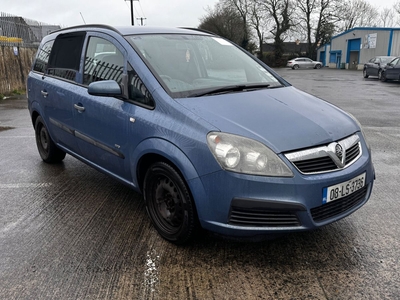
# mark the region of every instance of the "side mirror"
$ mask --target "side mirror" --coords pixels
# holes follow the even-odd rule
[[[118,97],[122,97],[123,95],[121,87],[116,81],[112,80],[105,80],[103,81],[99,81],[90,83],[88,87],[88,92],[90,95],[101,96]]]

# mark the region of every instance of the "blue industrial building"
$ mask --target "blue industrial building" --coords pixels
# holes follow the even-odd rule
[[[362,70],[364,63],[368,61],[372,57],[381,55],[384,56],[400,56],[400,28],[359,27],[358,28],[354,28],[337,35],[332,38],[330,43],[322,46],[318,49],[317,60],[321,61],[323,65],[333,68],[337,68]]]

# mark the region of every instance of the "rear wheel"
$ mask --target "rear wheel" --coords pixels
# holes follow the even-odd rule
[[[367,73],[367,71],[365,67],[363,70],[363,76],[364,78],[368,78],[369,76]]]
[[[294,64],[292,68],[295,69],[299,69],[299,65],[295,64],[295,66]]]
[[[35,134],[37,147],[40,155],[43,161],[47,163],[59,163],[65,158],[66,154],[63,150],[59,149],[52,140],[49,134],[43,119],[39,116],[36,120],[35,125]]]
[[[144,183],[144,197],[147,210],[153,224],[161,236],[165,239],[176,244],[183,244],[193,237],[198,225],[197,224],[198,221],[193,200],[188,188],[180,174],[169,164],[162,162],[156,162],[148,170],[145,176]]]

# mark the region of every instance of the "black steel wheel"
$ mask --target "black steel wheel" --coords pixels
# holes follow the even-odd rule
[[[36,120],[35,125],[35,134],[37,147],[40,155],[43,161],[47,163],[59,163],[65,158],[66,154],[63,150],[59,149],[52,140],[49,134],[42,117],[38,116]]]
[[[147,211],[153,224],[161,236],[165,239],[176,244],[182,244],[190,240],[193,236],[197,228],[198,220],[193,200],[184,180],[178,172],[170,165],[164,162],[156,162],[148,170],[145,176],[144,183],[144,197]]]
[[[363,70],[363,76],[364,78],[368,78],[369,76],[367,73],[367,71],[365,67]]]

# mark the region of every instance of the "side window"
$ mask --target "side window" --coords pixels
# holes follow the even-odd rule
[[[72,33],[64,34],[57,36],[54,42],[49,59],[47,74],[63,78],[68,80],[75,81],[76,79],[76,75],[79,70],[80,60],[83,44],[85,37],[85,32],[76,32]]]
[[[152,97],[152,96],[130,64],[128,64],[128,78],[129,82],[128,91],[129,99],[149,107],[154,107],[154,101]]]
[[[88,86],[91,82],[105,80],[114,80],[119,83],[121,83],[124,65],[124,58],[122,53],[118,50],[114,44],[104,39],[96,37],[90,37],[85,56],[85,61],[83,83]]]
[[[33,68],[33,70],[38,72],[43,73],[46,71],[48,64],[51,51],[54,41],[55,40],[53,40],[44,44],[42,48],[38,50]]]

